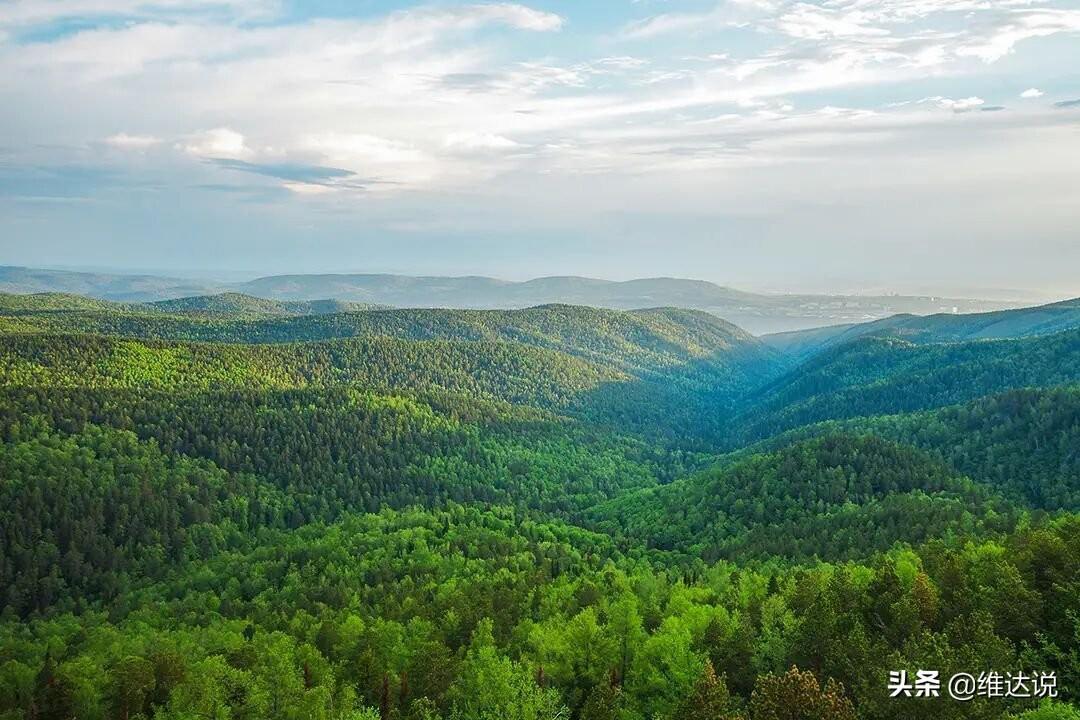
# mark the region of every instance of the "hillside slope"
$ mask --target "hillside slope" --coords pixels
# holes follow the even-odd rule
[[[184,391],[243,389],[276,390],[343,385],[376,390],[438,391],[469,394],[473,397],[554,409],[568,405],[580,393],[626,378],[570,356],[544,349],[489,342],[433,341],[406,341],[385,337],[286,345],[229,345],[128,340],[104,336],[10,335],[0,349],[0,384],[9,387],[34,387],[97,388]]]
[[[167,313],[185,314],[190,313],[285,316],[290,315],[318,315],[354,312],[376,309],[386,309],[384,306],[338,300],[280,301],[266,299],[240,293],[229,292],[213,295],[205,295],[157,301],[149,304],[151,308]]]
[[[960,529],[986,531],[1009,529],[1015,521],[1016,511],[986,488],[981,488],[920,451],[871,437],[829,435],[750,457],[732,465],[614,500],[590,512],[595,527],[657,550],[698,555],[708,560],[770,557],[847,559],[885,550],[898,541],[916,543]]]
[[[1015,340],[974,341],[958,343],[918,344],[892,337],[864,337],[829,350],[800,365],[753,397],[739,419],[742,439],[756,440],[805,424],[826,420],[924,410],[956,404],[1014,388],[1059,386],[1080,381],[1080,329]]]
[[[721,463],[733,463],[750,454],[773,451],[804,439],[837,433],[869,434],[922,449],[963,474],[1026,506],[1051,511],[1062,509],[1080,511],[1080,386],[1014,390],[935,410],[821,422],[800,427],[724,457]]]
[[[960,342],[974,340],[1019,338],[1050,334],[1080,327],[1080,298],[1035,307],[967,314],[937,314],[926,316],[903,314],[868,323],[827,327],[767,335],[761,338],[765,344],[797,360],[805,359],[825,350],[864,336],[893,336],[917,343]]]
[[[558,354],[551,364],[556,375],[567,357],[587,364],[604,377],[586,386],[572,381],[558,406],[612,425],[619,430],[689,438],[719,437],[737,399],[777,377],[787,366],[779,355],[739,328],[705,312],[664,308],[628,312],[561,305],[552,305],[519,310],[384,310],[314,315],[267,315],[249,312],[251,305],[243,302],[244,311],[171,313],[128,306],[78,308],[68,312],[45,309],[35,312],[29,302],[22,298],[11,311],[0,302],[0,329],[13,335],[80,334],[174,342],[207,342],[264,347],[253,355],[272,353],[270,345],[339,341],[399,342],[407,355],[413,343],[454,342],[457,352],[468,353],[468,343],[484,344],[476,351],[483,356],[498,344],[510,355],[513,347]],[[439,363],[430,351],[418,370]],[[234,298],[227,298],[229,307],[235,307]]]
[[[325,718],[329,720],[527,718],[739,718],[775,720],[777,707],[804,717],[879,720],[926,716],[924,699],[890,699],[884,679],[892,668],[1044,668],[1059,674],[1063,703],[1076,703],[1079,684],[1080,518],[1063,510],[1077,500],[1080,395],[1073,389],[1020,390],[978,400],[995,389],[1062,382],[1076,375],[1078,330],[1022,340],[918,344],[893,337],[857,339],[793,368],[748,334],[705,313],[667,308],[626,312],[555,305],[516,311],[370,311],[301,317],[244,297],[205,298],[164,309],[45,295],[0,304],[0,718]],[[1003,699],[950,704],[944,698],[931,709],[949,719],[1030,720],[1028,701]],[[809,417],[847,417],[806,427],[713,462],[716,453],[740,440],[730,413],[738,407],[747,426],[765,433]],[[863,416],[974,398],[967,406],[868,418]]]
[[[737,350],[767,359],[776,355],[745,331],[712,315],[699,311],[659,308],[627,312],[566,305],[549,305],[517,310],[376,309],[345,304],[343,308],[334,301],[278,302],[233,293],[160,302],[145,306],[113,304],[76,296],[54,295],[0,295],[0,316],[18,317],[42,331],[115,335],[148,339],[239,343],[282,343],[362,337],[386,336],[414,340],[455,340],[516,342],[575,354],[604,364],[645,369],[679,365]]]

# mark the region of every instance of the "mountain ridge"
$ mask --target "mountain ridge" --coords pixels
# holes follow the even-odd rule
[[[1014,304],[978,299],[952,299],[930,296],[767,294],[744,291],[703,280],[662,277],[620,281],[570,276],[552,276],[514,282],[481,276],[440,277],[385,274],[292,274],[267,276],[244,282],[203,281],[145,275],[95,274],[0,265],[0,292],[28,293],[59,290],[118,302],[150,302],[236,291],[264,299],[287,301],[339,300],[405,307],[442,307],[462,309],[512,309],[556,302],[624,310],[661,306],[674,306],[708,311],[746,329],[754,335],[878,319],[904,312],[924,314],[956,308],[964,313],[1009,308]]]
[[[959,314],[943,313],[921,316],[905,313],[867,323],[842,325],[766,335],[760,337],[764,343],[798,360],[807,359],[823,351],[866,336],[892,335],[919,344],[1017,338],[1047,335],[1080,327],[1080,297],[1043,305],[981,313]]]

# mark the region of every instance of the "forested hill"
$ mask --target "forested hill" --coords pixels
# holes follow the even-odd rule
[[[1015,388],[1053,386],[1080,382],[1080,329],[1024,339],[931,344],[918,344],[892,337],[864,337],[829,350],[800,365],[758,393],[738,421],[742,439],[760,439],[794,427],[823,420],[917,411],[950,405]]]
[[[1080,329],[994,342],[866,335],[795,362],[711,314],[672,308],[618,311],[555,304],[515,311],[373,310],[216,296],[150,305],[115,304],[68,295],[0,296],[0,720],[1014,720],[1076,720],[1080,674]],[[957,701],[888,697],[890,670],[1056,673],[1059,697],[1052,703],[1017,697]]]
[[[115,314],[194,316],[229,316],[234,320],[266,316],[314,315],[354,312],[387,308],[383,306],[334,300],[294,301],[268,300],[238,293],[196,296],[145,303],[120,303],[67,293],[53,292],[20,295],[0,292],[0,314],[7,316],[30,316],[49,313],[90,313],[94,311]]]
[[[159,390],[179,392],[321,388],[343,385],[387,391],[439,391],[551,409],[566,407],[580,394],[597,389],[603,383],[630,379],[559,352],[504,343],[449,341],[408,341],[382,337],[315,343],[275,345],[232,345],[131,340],[80,335],[14,335],[0,349],[0,384],[6,387],[36,387]]]
[[[386,309],[386,306],[329,299],[304,301],[282,301],[265,299],[239,293],[229,293],[157,301],[146,306],[168,313],[201,313],[253,315],[320,315],[353,312],[376,309]]]
[[[968,476],[1020,504],[1049,511],[1061,509],[1080,511],[1080,385],[1069,387],[1031,388],[1009,391],[960,404],[929,411],[860,417],[839,421],[826,421],[800,427],[730,454],[719,460],[722,466],[762,452],[771,452],[803,440],[831,434],[869,434],[921,449],[953,468],[955,472]]]
[[[979,486],[922,452],[871,437],[832,435],[798,443],[669,485],[628,495],[595,509],[591,514],[597,527],[661,551],[685,553],[711,560],[777,557],[803,559],[816,556],[831,559],[862,557],[889,548],[899,541],[918,543],[960,531],[984,533],[1011,529],[1019,514],[989,488]]]
[[[110,311],[114,312],[135,311],[149,307],[136,304],[122,304],[78,295],[59,292],[47,292],[49,293],[21,294],[0,293],[0,311],[5,316],[14,316],[62,311],[70,312],[81,311]]]
[[[0,325],[14,336],[30,334],[78,334],[196,343],[176,352],[183,356],[211,352],[198,343],[216,343],[242,367],[256,361],[271,385],[280,374],[296,375],[298,343],[336,341],[342,344],[301,351],[316,357],[352,352],[362,347],[369,379],[387,373],[370,353],[400,347],[400,360],[387,359],[400,379],[386,378],[383,387],[406,387],[401,364],[407,363],[422,385],[467,387],[462,380],[439,382],[439,343],[450,343],[450,356],[464,358],[475,350],[474,366],[497,353],[501,358],[488,376],[504,384],[531,385],[529,371],[516,381],[507,362],[518,353],[526,364],[540,352],[552,353],[550,378],[533,362],[537,381],[553,390],[544,394],[559,401],[541,403],[607,422],[625,431],[686,439],[718,437],[739,398],[779,375],[786,366],[780,356],[734,325],[699,311],[662,308],[629,312],[557,305],[510,311],[428,310],[377,310],[307,316],[253,315],[249,312],[173,314],[127,306],[105,307],[58,304],[54,296],[39,296],[43,308],[36,312],[30,299],[0,301]],[[277,352],[292,369],[269,369],[267,358]],[[332,362],[325,367],[339,369],[337,380],[344,380],[348,373]],[[582,383],[578,376],[587,369],[593,379]],[[254,348],[225,350],[224,345],[245,345]],[[574,378],[559,373],[568,368]]]
[[[232,295],[156,303],[150,306],[117,305],[69,296],[44,295],[30,296],[0,295],[0,318],[9,318],[9,328],[55,332],[105,334],[149,339],[244,343],[281,343],[359,337],[386,336],[412,340],[510,341],[562,351],[608,365],[634,366],[639,369],[676,365],[734,354],[759,364],[775,363],[776,354],[740,328],[704,312],[666,308],[626,312],[565,305],[551,305],[519,310],[377,310],[324,313],[289,311],[290,304]],[[257,315],[316,315],[300,317],[249,317]]]
[[[868,335],[883,335],[899,337],[915,343],[934,343],[976,340],[1017,338],[1050,334],[1080,327],[1080,298],[1036,307],[968,314],[937,314],[926,316],[902,314],[876,321],[859,324],[817,328],[762,336],[762,342],[794,359],[804,359],[828,349]]]

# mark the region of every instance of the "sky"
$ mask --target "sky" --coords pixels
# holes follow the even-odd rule
[[[616,279],[662,275],[699,278],[744,288],[798,291],[992,293],[1014,289],[1051,296],[1080,295],[1080,0],[547,0],[479,3],[325,0],[0,0],[0,264],[154,269],[184,273],[388,272],[525,278],[566,273]]]

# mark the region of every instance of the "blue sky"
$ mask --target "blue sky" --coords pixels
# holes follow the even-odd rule
[[[656,275],[697,277],[743,287],[796,290],[982,292],[1013,287],[1052,296],[1080,294],[1080,102],[1080,0],[628,0],[510,3],[228,0],[7,0],[0,5],[0,251],[0,263],[249,272],[389,271],[422,274],[483,274],[512,278],[564,273],[616,278]]]

